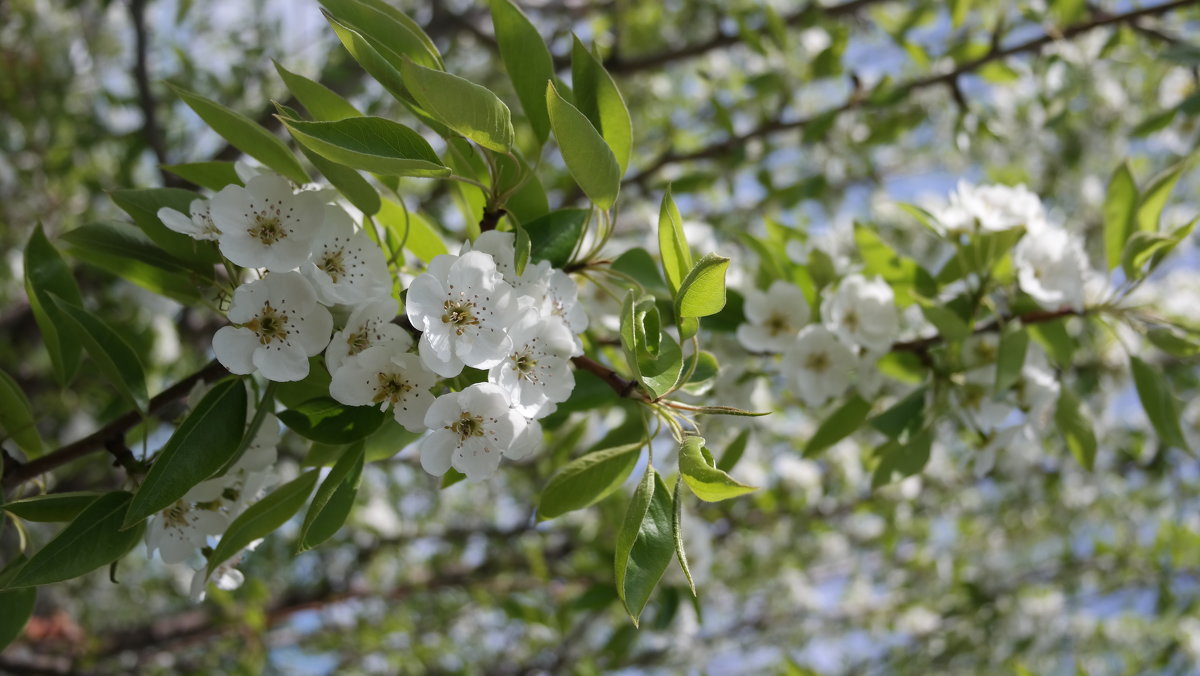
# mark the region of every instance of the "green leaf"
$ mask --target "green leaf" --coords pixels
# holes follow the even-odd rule
[[[58,252],[45,236],[42,226],[38,225],[31,235],[24,252],[24,282],[31,309],[43,337],[57,381],[64,385],[70,381],[78,370],[82,355],[82,347],[69,321],[51,302],[50,297],[56,296],[76,304],[82,303],[82,297],[69,268]]]
[[[1070,388],[1063,386],[1056,404],[1055,421],[1059,433],[1063,435],[1070,450],[1082,467],[1089,471],[1093,470],[1097,446],[1092,423],[1078,398]]]
[[[553,211],[524,225],[524,229],[528,233],[531,245],[530,256],[533,261],[548,261],[554,268],[562,268],[568,264],[579,242],[585,235],[590,209],[568,208]]]
[[[948,342],[964,340],[972,334],[971,327],[953,310],[937,301],[928,299],[914,294],[913,297],[920,306],[923,315],[938,331],[941,336]]]
[[[1184,168],[1184,163],[1179,163],[1169,168],[1153,179],[1148,187],[1141,193],[1136,210],[1136,220],[1137,230],[1144,232],[1156,232],[1159,228],[1159,219],[1171,192],[1178,181]]]
[[[174,432],[156,458],[129,508],[126,525],[130,525],[172,505],[196,485],[216,474],[238,450],[246,426],[247,398],[245,386],[241,379],[231,378],[214,385]]]
[[[705,317],[719,312],[725,306],[725,275],[730,262],[729,258],[710,253],[701,258],[691,269],[681,283],[676,299],[677,317]]]
[[[689,365],[694,362],[695,366],[687,383],[682,383],[680,389],[690,394],[701,395],[708,391],[719,373],[719,363],[716,357],[710,351],[700,350],[689,361],[688,370],[693,368]]]
[[[285,118],[279,118],[292,134],[301,144],[323,157],[348,167],[386,175],[425,177],[438,177],[450,175],[450,169],[444,166],[434,151],[420,134],[401,124],[380,117],[353,117],[341,120],[325,122],[310,122]]]
[[[1144,409],[1160,441],[1164,444],[1186,450],[1190,450],[1180,427],[1180,416],[1178,403],[1168,383],[1161,372],[1135,356],[1130,356],[1130,363],[1136,389]]]
[[[1155,346],[1173,356],[1186,358],[1200,354],[1200,346],[1195,339],[1189,336],[1182,335],[1178,332],[1169,328],[1154,328],[1147,332],[1146,337]]]
[[[320,0],[322,5],[342,22],[354,27],[394,68],[399,69],[405,57],[432,68],[442,68],[442,62],[435,45],[418,25],[408,17],[385,2],[346,0]]]
[[[39,522],[59,522],[70,521],[77,517],[79,513],[99,497],[101,493],[80,491],[46,494],[6,503],[2,509],[26,521]]]
[[[1041,322],[1027,326],[1027,330],[1032,338],[1047,352],[1058,365],[1065,367],[1070,365],[1076,348],[1076,342],[1067,331],[1065,318],[1047,322]]]
[[[805,457],[811,457],[835,444],[848,436],[859,428],[866,419],[871,409],[871,404],[857,394],[853,394],[825,420],[821,424],[805,446],[803,453]]]
[[[306,109],[313,119],[323,121],[331,121],[360,116],[361,112],[341,96],[322,84],[288,70],[277,61],[273,60],[276,70],[296,100]]]
[[[241,186],[242,182],[238,176],[233,162],[223,161],[201,161],[203,162],[184,163],[169,165],[161,165],[161,168],[174,174],[193,184],[210,190],[217,191],[230,184]]]
[[[1124,162],[1116,170],[1110,180],[1103,208],[1104,236],[1106,257],[1109,271],[1120,263],[1122,251],[1135,226],[1134,218],[1138,201],[1138,190],[1128,162]]]
[[[915,302],[916,295],[927,297],[936,297],[937,284],[927,271],[910,258],[902,256],[880,238],[873,228],[856,222],[854,229],[855,243],[864,263],[864,274],[868,276],[878,275],[888,282],[894,293],[897,306],[902,308]]]
[[[716,468],[714,463],[710,462],[711,455],[702,452],[705,441],[702,437],[687,437],[679,448],[679,468],[684,481],[697,497],[707,502],[715,502],[737,497],[758,489],[737,481],[731,477],[724,471]]]
[[[0,591],[0,608],[5,609],[0,615],[0,654],[4,651],[9,645],[21,635],[33,612],[37,596],[37,591],[35,587],[28,588]]]
[[[123,490],[103,495],[92,502],[67,526],[28,561],[6,585],[11,588],[45,585],[78,577],[111,563],[122,557],[141,541],[144,525],[141,521],[128,529],[123,526],[125,514],[132,496]]]
[[[688,563],[684,547],[682,531],[682,503],[681,488],[684,476],[680,475],[677,479],[673,493],[674,499],[674,507],[672,525],[672,531],[676,557],[687,580],[694,598],[697,594],[695,584]]]
[[[527,264],[530,258],[531,244],[529,235],[523,227],[518,223],[514,223],[514,269],[517,276],[523,275]]]
[[[632,499],[617,537],[615,564],[616,584],[618,593],[635,625],[653,590],[675,554],[673,531],[673,507],[669,490],[651,466],[649,466]]]
[[[294,155],[281,140],[249,118],[218,103],[172,84],[168,83],[169,87],[215,131],[235,147],[260,161],[266,166],[299,184],[308,182],[307,175]]]
[[[604,210],[610,209],[615,202],[620,189],[621,169],[612,151],[584,114],[561,96],[554,84],[550,82],[546,86],[545,94],[550,123],[569,172],[579,186],[591,201]]]
[[[126,224],[117,222],[96,222],[87,224],[66,233],[61,237],[70,255],[82,261],[111,273],[152,292],[189,305],[200,305],[211,298],[208,293],[215,284],[212,265],[190,265],[160,248],[140,231]]]
[[[928,387],[919,387],[911,392],[895,404],[880,414],[870,419],[869,424],[874,428],[892,439],[899,439],[906,430],[912,433],[921,426],[927,399]]]
[[[509,152],[514,139],[514,132],[508,107],[492,92],[486,88],[449,73],[424,67],[410,61],[405,61],[400,68],[405,86],[422,108],[454,131],[484,147],[499,153]]]
[[[589,51],[577,37],[573,36],[571,60],[572,70],[572,85],[575,105],[591,122],[610,148],[623,174],[628,167],[632,146],[632,124],[628,110],[616,84],[597,57]]]
[[[532,23],[517,6],[509,0],[492,0],[490,5],[495,34],[501,56],[525,113],[539,143],[544,143],[549,135],[550,127],[545,92],[546,84],[555,78],[553,60],[545,43]]]
[[[364,444],[355,444],[344,452],[317,490],[300,531],[296,547],[296,554],[313,548],[329,539],[339,530],[349,516],[357,493],[365,459]]]
[[[381,205],[378,193],[373,186],[362,177],[356,170],[328,159],[300,143],[300,150],[305,156],[330,183],[357,208],[369,216],[377,213]],[[279,114],[290,119],[299,119],[299,112],[276,101],[275,106]]]
[[[394,237],[397,247],[400,242],[420,260],[427,263],[437,256],[448,252],[448,248],[436,229],[430,221],[416,212],[405,210],[400,204],[384,198],[376,220],[387,228],[390,240]]]
[[[212,276],[212,265],[220,263],[221,256],[214,243],[197,241],[186,235],[170,230],[157,215],[161,208],[168,208],[186,215],[190,213],[190,205],[194,200],[203,198],[199,193],[175,188],[153,188],[149,189],[132,189],[112,191],[109,195],[113,202],[130,216],[141,231],[160,248],[186,264],[198,274]]]
[[[548,520],[569,512],[587,507],[606,497],[622,485],[637,463],[644,440],[590,452],[564,465],[552,476],[540,495],[537,510],[539,520]]]
[[[668,188],[661,201],[658,225],[658,241],[663,270],[673,296],[677,294],[684,279],[693,268],[693,259],[683,228],[682,218]]]
[[[75,334],[80,340],[99,371],[139,410],[145,410],[149,399],[146,388],[145,372],[136,351],[126,343],[119,333],[95,315],[52,294],[50,300],[59,312],[74,326]]]
[[[16,382],[4,371],[0,369],[0,432],[10,438],[31,458],[41,455],[44,451],[43,443],[35,423],[31,404]]]
[[[1011,322],[1004,327],[1000,338],[996,364],[996,377],[993,392],[997,394],[1007,391],[1019,381],[1023,369],[1029,338],[1028,332],[1017,322]]]
[[[731,471],[744,454],[747,447],[751,431],[750,428],[744,428],[737,436],[734,440],[727,448],[717,463],[716,468],[725,472]]]
[[[327,444],[348,444],[362,439],[368,436],[380,427],[387,415],[374,406],[346,406],[328,397],[318,397],[305,402],[301,405],[284,411],[278,414],[279,419],[288,427],[305,438]]]
[[[1168,233],[1137,231],[1130,237],[1122,254],[1122,268],[1129,279],[1139,279],[1153,272],[1170,253],[1191,234],[1200,218],[1198,218],[1175,228]]]
[[[637,366],[641,383],[650,393],[653,398],[663,397],[675,387],[682,372],[683,363],[682,352],[677,342],[668,334],[659,332],[659,342],[657,354],[652,356],[645,345],[640,346],[637,357]]]
[[[439,488],[443,490],[461,482],[466,479],[466,475],[451,467],[443,476],[441,481],[439,484]]]
[[[307,500],[319,475],[319,470],[314,469],[281,486],[259,501],[251,505],[232,522],[208,558],[207,572],[209,576],[222,563],[235,555],[255,540],[265,537],[279,528],[298,512]]]
[[[926,427],[912,436],[907,443],[902,445],[894,440],[888,442],[877,451],[881,457],[872,477],[872,489],[877,488],[892,481],[895,474],[899,474],[902,478],[914,475],[922,471],[929,460],[933,436],[932,428]]]
[[[364,34],[349,24],[339,20],[326,10],[322,12],[345,48],[366,72],[396,98],[404,102],[409,102],[413,100],[406,90],[398,65],[393,65],[380,51],[389,51],[381,45],[368,39]]]

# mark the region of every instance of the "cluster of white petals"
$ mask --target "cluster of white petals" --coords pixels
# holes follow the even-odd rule
[[[985,232],[995,232],[1023,226],[1030,232],[1040,229],[1046,222],[1046,213],[1039,197],[1024,185],[1011,186],[999,184],[976,186],[965,181],[960,181],[945,207],[936,211],[937,222],[948,234],[966,234],[979,230]]]

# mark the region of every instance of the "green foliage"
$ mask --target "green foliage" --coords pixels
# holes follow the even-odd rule
[[[60,384],[65,384],[72,380],[79,367],[82,356],[82,347],[68,321],[51,299],[57,297],[76,305],[82,303],[81,294],[65,262],[46,237],[42,228],[38,225],[31,235],[24,252],[24,284],[34,318],[42,334],[43,341],[49,354],[55,375]]]
[[[590,200],[603,210],[610,209],[615,202],[620,188],[621,169],[612,151],[584,114],[561,96],[553,82],[546,85],[545,95],[550,124],[564,160],[571,175]]]
[[[629,165],[633,142],[632,123],[624,100],[615,83],[595,54],[589,52],[580,40],[574,36],[571,57],[572,81],[575,106],[588,118],[610,148],[623,175]]]
[[[297,553],[313,548],[329,539],[339,530],[349,516],[358,490],[365,459],[365,453],[363,444],[355,444],[345,451],[317,489],[300,530],[296,546]]]
[[[65,320],[64,325],[77,336],[94,364],[106,379],[139,410],[145,410],[149,399],[147,391],[144,368],[136,352],[112,327],[95,315],[50,293],[49,300]]]
[[[347,406],[325,396],[307,400],[298,406],[283,411],[278,414],[279,419],[293,431],[305,438],[327,444],[349,444],[360,440],[375,432],[382,424],[387,415],[375,407]]]
[[[41,495],[5,503],[2,509],[24,520],[36,522],[62,522],[74,520],[82,510],[96,500],[101,494],[93,492],[78,491]]]
[[[546,96],[546,83],[554,79],[554,69],[552,57],[537,29],[517,6],[509,0],[491,0],[490,7],[495,33],[501,56],[515,88],[525,114],[539,143],[544,143],[549,136],[550,128]]]
[[[452,74],[419,65],[410,61],[404,61],[401,66],[403,82],[418,104],[431,115],[454,131],[490,150],[500,153],[508,151],[512,145],[514,138],[509,109],[498,97],[489,90]]]
[[[707,502],[715,502],[737,497],[756,490],[756,488],[742,483],[729,476],[725,471],[716,467],[711,455],[704,446],[705,440],[700,437],[687,437],[679,448],[679,469],[684,481],[697,497]]]
[[[283,123],[301,144],[323,157],[348,167],[382,174],[400,176],[437,177],[450,175],[450,170],[443,165],[433,150],[420,134],[401,124],[377,117],[353,117],[329,122],[309,122],[283,118]]]
[[[641,440],[591,451],[562,466],[550,479],[540,494],[537,511],[539,520],[551,519],[568,512],[587,507],[603,499],[620,487],[633,470],[637,462],[640,450],[645,444]]]
[[[617,537],[615,566],[616,584],[619,596],[636,627],[650,595],[675,554],[672,499],[669,490],[652,467],[648,467],[629,505]]]
[[[207,572],[210,576],[217,567],[238,553],[255,540],[262,538],[275,531],[297,513],[307,500],[318,477],[318,470],[310,470],[278,488],[262,499],[250,506],[230,524],[217,546],[208,557]]]

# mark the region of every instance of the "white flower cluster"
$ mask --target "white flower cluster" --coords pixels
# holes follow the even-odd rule
[[[783,352],[783,370],[791,380],[797,396],[808,405],[816,407],[845,393],[858,373],[860,386],[868,386],[874,362],[889,349],[899,333],[899,316],[891,287],[880,278],[868,279],[858,274],[851,274],[841,280],[836,289],[827,289],[821,308],[821,323],[810,324],[810,309],[801,288],[783,281],[775,281],[765,293],[752,289],[745,292],[745,311],[747,322],[738,327],[737,336],[742,345],[752,352]]]
[[[158,214],[167,226],[198,239],[215,240],[226,259],[266,275],[236,288],[227,317],[235,324],[218,330],[212,345],[219,361],[235,374],[258,373],[271,381],[295,381],[308,376],[310,358],[323,352],[331,376],[330,395],[344,405],[378,405],[411,432],[430,432],[421,443],[421,465],[437,476],[453,467],[475,481],[493,474],[503,456],[522,459],[535,449],[542,435],[538,420],[552,413],[575,387],[569,359],[583,352],[578,335],[587,328],[587,316],[577,300],[578,287],[568,275],[545,262],[531,263],[517,275],[512,233],[486,232],[456,255],[438,255],[408,288],[406,314],[421,336],[416,354],[411,335],[393,322],[399,309],[384,253],[341,207],[323,203],[317,191],[295,191],[283,177],[264,173],[249,179],[244,187],[226,186],[208,202],[196,200],[189,216],[165,208]],[[434,398],[439,379],[458,377],[465,366],[486,371],[488,381]],[[334,334],[334,315],[350,317]]]
[[[279,438],[279,421],[274,415],[266,414],[256,434],[244,453],[224,475],[206,480],[195,486],[182,498],[150,519],[145,536],[148,552],[151,556],[156,550],[164,562],[170,564],[192,564],[202,560],[200,555],[211,539],[221,536],[232,522],[264,493],[275,481],[273,466],[276,460],[276,448]],[[239,557],[234,557],[217,568],[211,579],[221,589],[236,589],[243,581],[242,574],[234,566]],[[191,595],[198,600],[203,598],[209,576],[202,562],[192,575]],[[201,399],[206,388],[198,386],[189,394],[189,402],[194,406]],[[249,417],[254,412],[250,403]]]

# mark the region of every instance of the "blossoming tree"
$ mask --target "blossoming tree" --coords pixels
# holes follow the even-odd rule
[[[387,0],[321,0],[284,9],[323,17],[319,40],[339,74],[315,79],[281,47],[258,85],[258,119],[181,68],[170,84],[175,124],[228,145],[211,158],[186,161],[164,141],[147,60],[146,2],[130,0],[140,129],[162,175],[136,176],[83,224],[55,217],[21,229],[13,313],[38,339],[5,359],[0,375],[4,529],[0,535],[0,642],[11,670],[291,668],[280,643],[313,634],[307,658],[372,671],[590,672],[625,666],[731,673],[883,670],[1191,670],[1200,656],[1196,546],[1194,359],[1199,352],[1190,134],[1200,93],[1132,106],[1086,84],[1098,76],[1195,88],[1197,10],[1181,1],[1147,5],[850,2],[794,8],[765,4],[536,8],[495,0],[483,9],[400,7]],[[36,633],[67,607],[97,639],[59,651]],[[885,176],[933,162],[944,177],[902,196]],[[715,12],[711,35],[694,37],[689,12]],[[238,654],[203,649],[241,634],[256,638]],[[683,34],[676,49],[641,44],[670,30]],[[38,14],[36,3],[17,4],[14,26]],[[854,64],[852,45],[879,52]],[[859,181],[879,188],[865,206]],[[1126,624],[1105,624],[1114,603]]]

